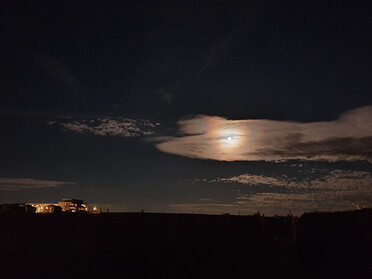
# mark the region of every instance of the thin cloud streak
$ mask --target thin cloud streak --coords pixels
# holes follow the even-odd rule
[[[36,62],[46,71],[56,78],[57,78],[63,82],[76,90],[80,91],[83,90],[83,87],[76,77],[63,65],[54,58],[50,56],[43,54],[34,54],[32,55]]]
[[[231,189],[234,193],[233,200],[229,203],[222,203],[220,204],[215,201],[208,203],[172,204],[171,207],[175,212],[198,212],[214,214],[228,213],[235,214],[252,214],[259,211],[267,215],[284,214],[290,213],[299,215],[305,212],[318,211],[330,211],[349,210],[358,207],[370,206],[372,199],[372,175],[370,172],[349,170],[336,170],[328,171],[323,170],[315,176],[311,171],[306,175],[302,177],[289,177],[286,175],[268,176],[262,175],[244,174],[230,177],[213,179],[198,179],[197,182],[220,184],[232,185],[235,188],[240,185],[238,192]]]
[[[58,187],[66,185],[71,185],[76,183],[60,181],[40,180],[29,178],[0,178],[0,191],[16,191],[21,190],[38,189],[45,188]]]
[[[329,174],[313,179],[310,177],[305,177],[301,180],[296,177],[289,177],[285,175],[277,177],[273,177],[261,175],[241,174],[243,175],[234,176],[226,178],[219,178],[208,181],[211,183],[217,182],[228,183],[238,183],[251,186],[266,185],[284,187],[292,189],[314,189],[351,191],[368,189],[372,188],[372,177],[369,172],[344,170],[332,170]]]
[[[245,120],[229,120],[221,117],[200,115],[194,118],[178,121],[180,136],[168,138],[155,146],[161,151],[191,158],[219,160],[224,161],[277,161],[297,159],[308,160],[338,161],[343,160],[366,160],[372,163],[372,106],[366,106],[349,111],[341,115],[336,121],[304,123],[286,121],[260,120],[249,119]]]

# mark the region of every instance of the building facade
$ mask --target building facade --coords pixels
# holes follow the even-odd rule
[[[63,201],[56,203],[28,203],[6,204],[0,204],[0,214],[6,214],[11,213],[18,214],[31,213],[46,214],[64,212],[81,213],[85,212],[96,213],[100,213],[100,211],[95,205],[91,211],[88,211],[88,205],[83,200],[77,199],[63,199]]]
[[[59,206],[55,204],[45,203],[28,203],[25,205],[30,205],[34,207],[35,209],[35,213],[58,213],[62,211],[62,208]]]
[[[63,199],[63,201],[58,203],[58,207],[59,205],[61,207],[63,212],[88,212],[88,207],[86,203],[85,204],[83,200],[75,199]]]

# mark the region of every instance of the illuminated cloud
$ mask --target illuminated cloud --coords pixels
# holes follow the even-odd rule
[[[158,149],[164,152],[192,158],[207,159],[226,161],[255,161],[259,160],[276,161],[293,159],[337,161],[342,160],[367,160],[372,162],[372,106],[366,106],[346,112],[335,121],[302,123],[287,121],[259,120],[230,120],[215,116],[207,116],[201,115],[191,119],[178,121],[180,136],[163,139],[159,139],[160,143],[156,145]]]
[[[57,124],[61,126],[65,129],[81,134],[90,134],[102,136],[109,136],[132,137],[136,137],[152,135],[154,132],[155,127],[161,125],[158,123],[154,124],[148,120],[140,119],[132,119],[124,118],[120,117],[116,119],[106,118],[90,119],[86,119],[74,120],[68,119],[68,121],[50,121],[46,122],[50,125],[54,125]]]
[[[55,181],[43,180],[39,180],[28,178],[0,178],[0,191],[13,191],[20,190],[35,189],[44,188],[59,187],[64,185],[68,185],[75,184],[71,182]]]
[[[361,188],[356,190],[351,187],[346,190],[328,190],[308,192],[273,193],[257,193],[253,195],[244,195],[238,196],[236,204],[246,209],[259,210],[268,214],[284,214],[291,212],[298,215],[305,212],[320,211],[335,211],[355,209],[361,207],[371,207],[372,193],[370,186],[363,189]]]
[[[225,178],[220,178],[208,181],[211,182],[238,183],[254,186],[259,185],[267,185],[291,188],[294,189],[320,189],[331,190],[354,191],[357,189],[362,190],[368,189],[372,191],[372,175],[368,172],[344,170],[334,170],[327,174],[317,178],[305,177],[301,180],[296,177],[292,178],[285,175],[277,177],[273,177],[261,175],[242,174],[242,175]]]
[[[288,186],[290,182],[285,180],[284,178],[279,178],[271,177],[260,175],[242,174],[242,175],[230,177],[228,178],[219,178],[208,182],[215,182],[234,183],[238,183],[255,186],[256,185],[263,185],[284,186]]]
[[[322,170],[315,175],[309,170],[308,175],[301,178],[297,177],[289,177],[285,175],[277,176],[272,176],[245,174],[231,177],[214,179],[212,180],[198,179],[198,182],[231,184],[231,188],[233,195],[231,203],[218,203],[214,200],[208,203],[180,204],[174,204],[170,207],[176,212],[199,212],[213,214],[229,213],[234,214],[252,214],[259,211],[267,215],[279,214],[284,215],[290,213],[299,215],[305,212],[317,211],[334,211],[355,209],[359,207],[371,206],[372,200],[372,177],[371,172],[346,170],[334,170],[330,171]],[[243,186],[236,190],[238,184]]]

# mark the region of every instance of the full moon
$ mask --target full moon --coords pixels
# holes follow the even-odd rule
[[[232,139],[232,137],[230,136],[226,139],[229,141],[233,140]]]

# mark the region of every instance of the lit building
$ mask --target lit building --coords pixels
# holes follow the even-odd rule
[[[9,213],[13,212],[16,213],[18,212],[23,213],[40,213],[44,214],[48,213],[71,212],[88,212],[88,205],[83,200],[75,199],[64,199],[56,204],[50,203],[37,203],[15,204],[0,204],[0,213]],[[102,211],[97,207],[95,205],[91,213],[99,213]]]
[[[36,213],[57,213],[62,211],[62,208],[59,206],[54,204],[46,203],[28,203],[25,205],[30,205],[34,207],[36,209],[35,212]]]
[[[83,200],[75,199],[63,199],[63,201],[58,203],[58,207],[59,205],[61,207],[63,212],[88,212],[88,207],[86,203],[85,204]]]
[[[96,214],[101,213],[101,209],[96,206],[93,206],[92,210],[89,212]]]

